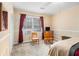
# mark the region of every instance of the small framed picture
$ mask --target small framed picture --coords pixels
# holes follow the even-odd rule
[[[6,30],[7,28],[8,30],[8,12],[6,11],[2,11],[2,31]]]

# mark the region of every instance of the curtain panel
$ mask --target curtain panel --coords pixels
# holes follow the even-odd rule
[[[23,34],[22,30],[24,21],[26,17],[26,14],[21,14],[20,16],[20,20],[19,31],[19,43],[22,43],[23,41]]]
[[[40,18],[41,22],[42,32],[42,39],[44,39],[44,20],[42,15]]]

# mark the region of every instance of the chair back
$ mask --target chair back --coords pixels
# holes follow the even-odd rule
[[[32,32],[32,38],[38,38],[38,36],[37,32]]]

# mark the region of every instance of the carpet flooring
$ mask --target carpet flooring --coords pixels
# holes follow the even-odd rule
[[[27,43],[25,43],[14,45],[13,49],[12,50],[11,56],[48,56],[48,53],[50,48],[50,44],[45,44],[42,39],[39,43],[40,44],[32,44],[31,42]]]

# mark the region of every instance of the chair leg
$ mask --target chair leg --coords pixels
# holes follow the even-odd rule
[[[39,44],[39,39],[35,40],[32,40],[32,43],[35,44]]]
[[[39,38],[37,41],[39,45]]]

